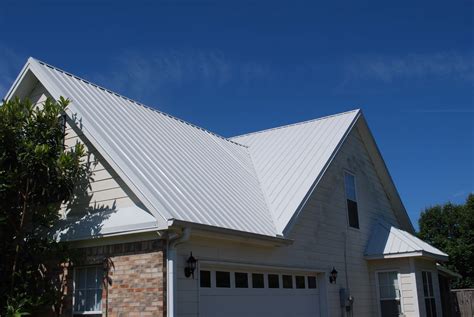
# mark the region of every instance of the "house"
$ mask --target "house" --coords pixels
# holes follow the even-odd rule
[[[16,96],[41,104],[47,97],[58,99],[63,96],[72,100],[67,112],[65,146],[81,141],[88,147],[95,176],[88,190],[77,193],[73,202],[63,208],[64,226],[58,230],[57,238],[68,243],[84,255],[80,261],[65,269],[68,284],[62,316],[101,316],[107,310],[107,316],[299,316],[442,316],[442,304],[437,264],[448,260],[446,254],[418,239],[362,112],[357,110],[230,138],[225,138],[202,128],[148,107],[40,61],[30,57],[5,98]],[[111,273],[112,285],[105,290],[101,285],[104,258],[110,258],[116,267]]]

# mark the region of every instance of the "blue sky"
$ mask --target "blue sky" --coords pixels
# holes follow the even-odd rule
[[[307,1],[139,1],[5,1],[0,2],[0,95],[4,94],[28,57],[33,56],[149,105],[226,136],[282,125],[357,108],[362,108],[412,220],[416,226],[420,211],[427,206],[448,201],[461,202],[474,190],[474,2],[465,0],[453,1]]]

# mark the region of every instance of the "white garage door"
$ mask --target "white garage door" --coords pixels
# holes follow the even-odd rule
[[[231,270],[227,269],[201,268],[199,276],[199,305],[200,317],[240,317],[244,316],[253,317],[301,317],[320,316],[320,309],[319,291],[316,274],[284,272],[272,272],[241,270],[237,269]]]

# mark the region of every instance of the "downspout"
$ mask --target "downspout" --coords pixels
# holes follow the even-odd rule
[[[167,241],[167,277],[166,281],[167,285],[167,291],[166,296],[167,300],[167,304],[166,308],[168,317],[175,317],[177,276],[176,270],[177,264],[177,253],[176,246],[189,240],[191,229],[185,228],[181,234],[175,233],[169,234]]]

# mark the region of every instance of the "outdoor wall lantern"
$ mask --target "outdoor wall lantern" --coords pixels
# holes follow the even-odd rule
[[[193,256],[191,251],[189,258],[187,260],[187,265],[185,268],[185,275],[188,279],[191,275],[194,280],[194,272],[196,268],[197,261]]]
[[[337,271],[334,266],[332,270],[330,273],[329,279],[330,283],[335,284],[336,282],[338,272]]]

